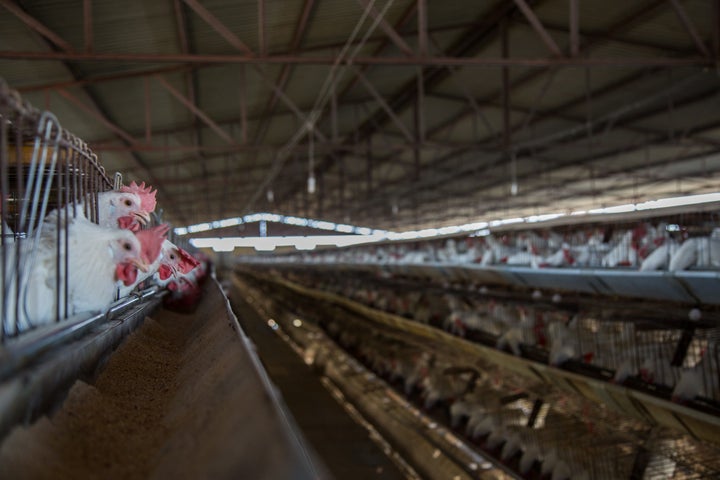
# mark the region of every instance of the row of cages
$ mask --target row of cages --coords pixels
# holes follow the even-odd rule
[[[324,309],[322,303],[294,294],[272,282],[260,283],[268,303],[275,302],[281,307],[275,313],[288,335],[305,346],[306,361],[321,370],[335,360],[333,350],[315,336],[309,339],[298,338],[305,322],[317,323],[329,338],[390,386],[422,413],[447,428],[517,478],[532,479],[589,479],[648,478],[684,479],[715,478],[720,472],[718,447],[672,430],[623,416],[562,389],[556,389],[540,380],[518,375],[496,364],[465,356],[438,338],[416,337],[410,332],[375,323],[351,311]],[[288,308],[304,320],[300,323],[290,315],[285,322],[279,311]],[[348,370],[346,376],[358,375],[358,371]]]
[[[157,263],[162,241],[174,239],[168,225],[160,225],[161,219],[155,213],[155,192],[143,184],[123,185],[121,175],[117,173],[110,179],[96,155],[85,142],[66,130],[51,112],[37,110],[0,79],[0,264],[0,343],[4,343],[40,326],[57,323],[79,315],[106,311],[110,304],[128,295],[137,287],[147,285],[151,263],[147,252],[151,250]]]
[[[422,281],[379,276],[338,274],[297,270],[280,270],[281,274],[292,282],[349,299],[372,308],[403,317],[412,321],[442,329],[449,333],[526,358],[632,388],[720,416],[720,326],[711,312],[702,319],[699,310],[659,308],[652,304],[600,302],[573,303],[558,295],[542,299],[523,293],[477,288],[473,285],[461,286],[434,285]]]
[[[68,268],[69,254],[68,231],[61,228],[46,226],[45,220],[49,213],[64,207],[64,215],[69,215],[69,205],[82,205],[83,215],[94,223],[98,222],[98,192],[112,188],[113,184],[86,143],[64,129],[52,113],[39,111],[21,98],[19,94],[0,81],[0,210],[2,217],[0,248],[0,276],[2,291],[0,307],[3,319],[1,337],[3,341],[35,326],[69,317],[70,290],[63,277]],[[33,273],[43,269],[43,294],[52,298],[37,298],[30,289]],[[33,310],[33,301],[46,304],[42,316]],[[54,246],[53,260],[37,253],[41,250],[49,251]],[[54,215],[59,223],[62,215]]]
[[[692,212],[639,221],[624,220],[611,223],[574,224],[553,228],[491,232],[484,230],[468,235],[435,240],[394,242],[263,258],[263,261],[274,261],[316,263],[351,263],[418,264],[426,263],[471,264],[483,266],[519,266],[535,268],[610,268],[648,271],[717,270],[720,266],[720,233],[718,213],[713,211],[703,212]]]

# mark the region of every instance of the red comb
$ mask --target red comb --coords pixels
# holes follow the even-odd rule
[[[146,230],[142,230],[135,233],[142,246],[142,260],[148,263],[153,263],[160,253],[162,244],[169,229],[169,225],[163,224]]]
[[[178,253],[181,258],[180,269],[183,274],[185,274],[189,272],[199,265],[200,262],[187,252],[181,248],[177,246]]]
[[[145,186],[145,182],[143,182],[139,185],[134,181],[128,186],[124,186],[120,188],[120,192],[125,192],[137,194],[140,198],[141,202],[141,208],[145,211],[149,213],[154,211],[156,207],[156,196],[157,190],[153,192],[151,186]]]

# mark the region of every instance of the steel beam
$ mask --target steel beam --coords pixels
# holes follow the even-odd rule
[[[244,66],[241,66],[238,81],[240,108],[241,141],[244,146],[248,143],[248,129],[247,106],[247,94],[246,71]]]
[[[701,38],[691,19],[690,19],[682,5],[676,0],[669,0],[675,12],[683,25],[693,40],[699,52],[706,57],[711,57],[711,53],[704,42]]]
[[[300,46],[313,8],[315,4],[314,0],[305,0],[302,10],[296,24],[291,42],[287,51],[292,54],[296,53]],[[261,124],[258,128],[253,143],[257,144],[263,140],[268,128],[269,121],[267,120],[271,115],[280,96],[276,93],[269,97],[264,110],[264,117]],[[275,82],[276,87],[278,91],[283,92],[287,85],[290,75],[291,70],[289,65],[284,64]]]
[[[629,68],[664,67],[711,67],[715,64],[706,57],[687,57],[683,58],[646,56],[640,57],[552,58],[523,57],[517,58],[477,57],[393,57],[372,57],[358,56],[345,64],[357,66],[412,66],[435,67],[455,66],[476,67],[530,67],[535,68],[558,67],[606,67]],[[275,55],[264,57],[259,56],[202,54],[166,54],[120,53],[55,52],[17,51],[5,51],[0,51],[0,59],[15,60],[40,61],[54,60],[63,61],[123,62],[144,63],[194,63],[217,64],[248,64],[252,65],[275,64],[314,65],[334,65],[338,58],[331,56],[309,56]]]
[[[84,86],[135,78],[149,77],[157,74],[178,73],[182,73],[209,66],[208,64],[192,64],[188,65],[173,65],[140,71],[135,71],[116,73],[104,75],[99,75],[91,77],[39,84],[12,87],[21,93],[25,93],[61,89],[66,89],[70,87],[84,87]]]
[[[381,95],[364,76],[357,68],[355,72],[360,81],[367,90],[375,99],[388,116],[402,133],[410,142],[414,141],[413,136]]]
[[[147,144],[152,144],[152,130],[151,107],[150,82],[149,78],[145,77],[143,81],[144,87],[144,99],[145,121],[145,140]]]
[[[523,0],[513,0],[523,14],[527,19],[540,38],[554,56],[559,57],[564,56],[562,51],[552,37],[548,33],[543,26],[541,22],[527,3]]]
[[[258,15],[258,45],[259,55],[263,56],[267,55],[268,48],[267,47],[266,22],[265,5],[265,0],[258,0],[257,7]]]
[[[83,21],[84,43],[84,51],[89,52],[93,52],[93,32],[92,9],[92,0],[83,0]]]
[[[254,52],[208,10],[196,0],[183,0],[186,4],[214,30],[231,45],[238,50],[243,51],[248,56],[253,56]]]
[[[64,97],[92,116],[112,130],[124,142],[129,145],[136,143],[135,139],[110,120],[91,93],[86,91],[85,92],[91,101],[91,105],[87,105],[64,89],[60,89],[56,92]],[[52,32],[26,12],[20,9],[15,4],[11,4],[17,9],[16,15],[21,15],[28,27],[40,34],[43,39],[47,41],[49,48],[51,44],[56,47],[65,49],[67,53],[71,53],[72,47],[66,42],[58,37],[54,38]],[[162,183],[148,170],[146,164],[135,152],[130,152],[129,159],[147,175],[147,179],[158,189],[158,196],[168,200],[168,205],[172,205],[172,197],[164,191]],[[63,62],[62,66],[74,80],[77,80],[77,76],[72,67]],[[7,3],[7,0],[0,0],[1,1]],[[47,37],[49,31],[51,35]]]
[[[703,150],[701,154],[692,154],[684,156],[673,156],[661,160],[639,164],[626,165],[621,168],[605,172],[604,179],[614,175],[621,175],[635,170],[659,167],[663,165],[672,164],[683,160],[717,153],[720,149],[716,147]],[[600,163],[614,156],[631,151],[635,151],[645,148],[647,144],[660,142],[669,138],[667,134],[648,140],[629,147],[624,147],[616,150],[603,152],[585,159],[585,165],[593,163]],[[484,172],[491,171],[501,165],[504,160],[499,158],[494,162],[485,164],[481,170],[469,165],[459,171],[455,171],[455,176],[480,175]],[[462,197],[482,189],[491,188],[498,182],[493,178],[481,185],[473,185],[470,190],[455,190],[455,196]],[[574,176],[572,179],[561,181],[554,181],[552,187],[556,190],[567,190],[568,186],[577,180]],[[429,186],[410,185],[401,195],[411,195],[417,191],[426,190]],[[528,171],[518,176],[522,181],[532,177],[537,178],[538,171]],[[716,121],[698,128],[699,131],[708,131],[718,127],[720,123]],[[580,192],[574,191],[567,191],[567,197],[557,197],[560,198],[570,198]],[[526,187],[524,190],[525,196],[531,196],[534,190]],[[578,166],[570,161],[564,165],[564,168]],[[391,187],[382,184],[383,191],[389,191]],[[548,184],[541,184],[540,189],[547,188]],[[379,198],[372,201],[381,203],[383,199]],[[442,179],[443,183],[452,179],[451,178]],[[431,180],[440,180],[436,175]],[[370,210],[369,205],[365,204],[365,209]],[[432,197],[427,201],[433,201]]]
[[[571,56],[575,57],[579,55],[580,50],[579,27],[579,7],[578,0],[570,0],[569,7],[570,40],[570,48]]]
[[[17,4],[11,0],[0,0],[0,4],[17,18],[30,28],[52,43],[54,45],[61,50],[65,52],[73,52],[73,48],[71,44],[63,39],[58,35],[25,11]]]
[[[219,136],[228,143],[232,145],[236,144],[235,140],[221,127],[216,123],[206,114],[188,99],[184,96],[160,75],[153,77],[162,85],[164,89],[174,97],[194,114],[198,117]]]
[[[607,34],[609,38],[633,26],[644,16],[651,15],[657,12],[660,7],[666,5],[666,0],[651,0],[638,7],[608,29]],[[538,70],[529,73],[511,83],[511,89],[515,89],[532,82],[547,72],[542,70]],[[433,136],[444,128],[472,112],[472,109],[466,109],[445,122],[435,127],[432,131],[428,132],[429,137]],[[603,38],[595,38],[588,40],[581,45],[581,51],[587,53],[594,47],[607,39]],[[502,89],[498,89],[497,91],[480,99],[481,103],[489,102],[502,96]],[[640,75],[645,74],[642,71]],[[633,74],[637,77],[639,74]]]
[[[427,0],[417,0],[418,33],[418,55],[422,57],[428,55],[427,9]]]
[[[96,109],[86,104],[69,92],[63,89],[60,89],[55,92],[57,93],[72,103],[104,125],[128,143],[132,145],[137,143],[137,140],[126,132],[116,124],[112,122]]]
[[[480,171],[477,166],[469,164],[458,170],[454,170],[450,176],[441,176],[435,175],[427,177],[420,183],[412,183],[400,192],[392,188],[396,185],[386,183],[376,186],[381,191],[386,192],[390,195],[411,196],[415,192],[422,191],[434,185],[445,184],[452,181],[456,178],[469,175],[480,176],[485,172],[502,167],[506,160],[502,155],[496,157],[492,162],[484,162]],[[606,159],[630,150],[634,151],[644,148],[649,144],[668,141],[668,133],[664,133],[651,139],[628,147],[624,147],[620,150],[606,151],[585,159],[585,163],[596,162],[601,162]],[[492,187],[498,181],[492,180],[482,185],[473,185],[472,191]],[[718,126],[717,122],[697,128],[694,132],[710,131]],[[655,115],[658,111],[652,111],[639,117],[628,120],[630,122],[640,120],[645,117]],[[529,176],[535,176],[539,173],[535,171],[518,175],[518,179],[524,180]],[[473,149],[465,148],[445,157],[452,158]],[[695,102],[707,101],[707,97],[700,96],[691,100]],[[383,198],[373,197],[371,203],[384,202]],[[471,191],[461,191],[455,193],[460,196],[469,194]],[[557,166],[562,168],[575,165],[571,162]],[[716,95],[715,90],[709,90],[708,95]],[[633,165],[630,169],[639,168],[643,165]],[[648,164],[643,166],[650,168],[654,165]],[[557,188],[566,186],[558,183]],[[437,168],[437,165],[433,165],[429,168]],[[363,208],[369,208],[367,202]],[[716,147],[710,151],[718,151]],[[681,159],[672,159],[673,162]],[[525,194],[530,193],[526,189]],[[672,163],[670,160],[665,163]]]
[[[414,56],[414,52],[404,39],[399,35],[388,21],[383,18],[379,18],[379,26],[397,48],[407,56],[410,57]],[[361,7],[368,11],[370,15],[373,19],[378,20],[379,16],[379,12],[366,0],[357,0]]]

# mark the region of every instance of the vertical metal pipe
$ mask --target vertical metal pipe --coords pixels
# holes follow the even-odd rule
[[[417,0],[418,31],[418,42],[419,56],[424,57],[428,56],[428,46],[427,23],[427,4],[426,0]]]
[[[371,137],[368,137],[366,143],[367,148],[366,153],[366,194],[367,198],[371,197],[372,190],[373,172],[372,144],[372,140]]]
[[[345,157],[343,154],[340,158],[339,186],[339,203],[342,214],[345,215],[346,213],[345,197],[346,179],[346,174]]]
[[[258,0],[258,35],[259,55],[264,58],[267,54],[266,34],[265,29],[265,0]]]
[[[93,34],[92,11],[92,0],[83,0],[83,18],[84,40],[84,50],[89,53],[93,51]]]
[[[505,156],[509,162],[510,166],[511,182],[511,195],[515,195],[517,191],[516,178],[516,168],[514,155],[510,153],[511,137],[510,112],[510,92],[509,67],[505,66],[502,69],[503,114],[503,148]],[[501,33],[501,50],[503,58],[509,58],[509,35],[508,20],[504,18],[500,25]]]
[[[579,7],[578,0],[569,0],[570,31],[571,56],[574,57],[578,56],[580,48],[579,45]]]
[[[322,171],[318,171],[317,173],[318,193],[317,198],[318,196],[318,201],[317,214],[318,218],[322,219],[324,215],[324,176]]]
[[[421,149],[425,142],[424,98],[424,84],[423,71],[422,67],[417,67],[417,95],[415,107],[415,144],[413,149],[414,163],[414,176],[415,180],[419,180],[421,167]]]
[[[332,82],[331,87],[331,120],[332,140],[334,144],[338,141],[338,126],[337,97],[336,82]]]
[[[147,144],[151,144],[152,131],[151,110],[150,80],[147,76],[144,79],[144,96],[145,118],[145,140]]]
[[[247,98],[246,71],[244,65],[240,65],[239,82],[239,95],[240,103],[241,125],[241,137],[243,145],[246,145],[248,136],[247,133]]]

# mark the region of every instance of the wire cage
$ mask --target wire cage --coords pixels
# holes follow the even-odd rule
[[[67,229],[56,228],[53,239],[43,235],[43,221],[48,213],[56,209],[63,209],[65,217],[78,214],[80,210],[70,209],[70,205],[81,205],[86,218],[96,223],[98,219],[97,193],[112,188],[113,184],[86,143],[64,129],[52,113],[38,110],[25,101],[0,78],[0,214],[2,218],[0,245],[0,313],[2,317],[0,343],[32,328],[33,323],[25,312],[29,308],[27,281],[36,261],[35,254],[41,242],[53,242],[56,248],[54,271],[48,273],[47,277],[56,298],[41,300],[54,303],[54,314],[51,321],[57,322],[68,317],[68,282],[62,280],[68,276],[68,248]],[[57,215],[58,228],[63,215]]]

